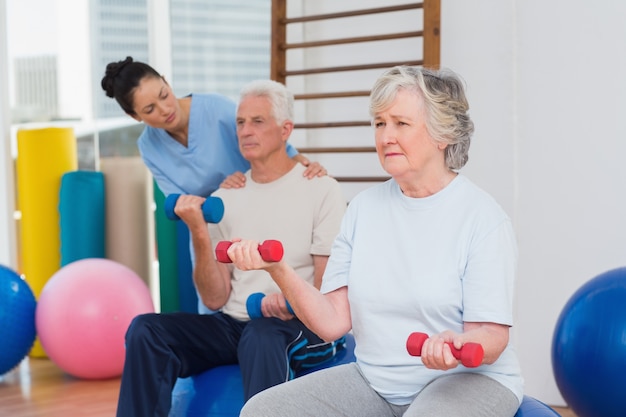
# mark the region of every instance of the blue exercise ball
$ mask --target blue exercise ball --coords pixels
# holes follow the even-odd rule
[[[622,417],[626,415],[626,266],[605,272],[590,280],[577,290],[565,305],[557,321],[552,342],[552,363],[555,379],[559,390],[569,406],[580,417]]]
[[[172,392],[172,403],[169,417],[238,417],[244,404],[243,384],[239,365],[224,365],[187,378],[179,378],[176,383]],[[352,334],[346,334],[345,339],[345,347],[337,352],[333,358],[325,362],[298,372],[296,377],[298,377],[326,368],[356,361],[354,354],[355,342]]]
[[[0,375],[12,370],[29,352],[36,338],[35,316],[36,302],[33,292],[26,282],[13,270],[0,264]]]

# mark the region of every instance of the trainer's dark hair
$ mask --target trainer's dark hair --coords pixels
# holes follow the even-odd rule
[[[135,115],[133,108],[133,94],[134,90],[140,83],[142,79],[149,77],[161,78],[161,76],[156,70],[149,65],[141,62],[134,61],[132,57],[128,56],[125,60],[116,62],[109,63],[106,67],[105,74],[101,81],[101,86],[107,96],[115,99],[123,110],[131,116]]]

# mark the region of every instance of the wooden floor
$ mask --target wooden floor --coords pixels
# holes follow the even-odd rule
[[[115,415],[120,382],[119,378],[107,380],[80,380],[67,375],[48,359],[38,358],[27,358],[14,370],[0,377],[0,416],[23,417],[111,417]]]
[[[15,417],[111,417],[115,416],[116,406],[120,382],[119,378],[107,380],[80,380],[67,375],[48,359],[34,358],[26,358],[20,365],[12,371],[0,377],[0,416]],[[563,417],[577,417],[572,411],[566,408],[552,407]]]

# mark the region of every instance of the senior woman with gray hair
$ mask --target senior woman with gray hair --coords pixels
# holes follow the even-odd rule
[[[508,336],[513,322],[513,294],[517,257],[516,241],[510,219],[495,200],[457,171],[465,165],[473,129],[463,84],[454,72],[402,66],[389,69],[376,82],[370,95],[370,108],[379,162],[392,179],[360,193],[351,201],[332,249],[320,291],[299,278],[285,262],[265,263],[258,254],[258,242],[243,240],[230,247],[229,254],[238,269],[263,269],[269,272],[301,320],[324,340],[334,340],[352,329],[356,343],[356,362],[320,371],[261,392],[248,401],[242,411],[242,417],[333,416],[481,416],[513,417],[523,398],[523,383],[517,358]],[[468,343],[481,345],[484,354],[472,368],[454,355]],[[421,358],[407,353],[407,337],[415,331],[430,335],[421,346]]]

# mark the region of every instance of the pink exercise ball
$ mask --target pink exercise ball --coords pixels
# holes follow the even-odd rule
[[[65,372],[78,378],[87,379],[104,379],[116,377],[122,374],[125,355],[125,333],[132,319],[139,314],[154,312],[154,305],[147,285],[130,268],[110,260],[91,258],[70,263],[59,270],[51,277],[42,290],[38,301],[35,315],[37,332],[42,345],[49,358]]]

